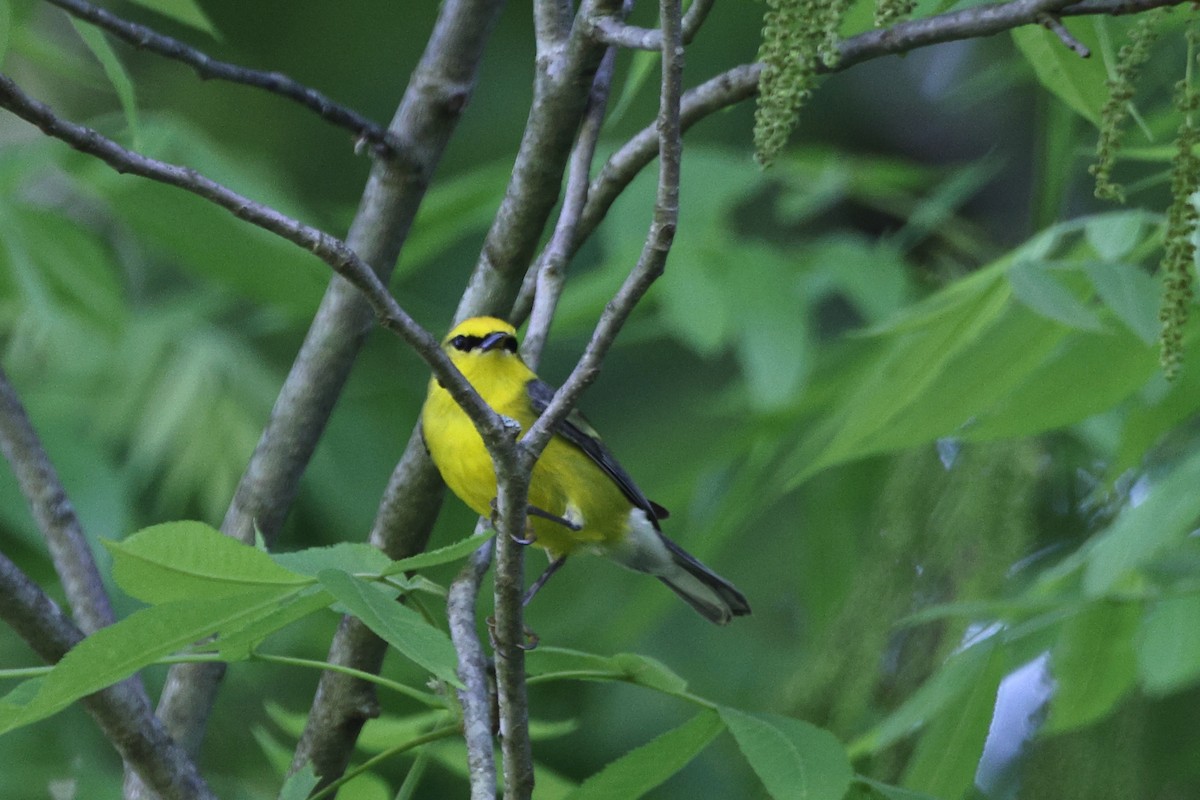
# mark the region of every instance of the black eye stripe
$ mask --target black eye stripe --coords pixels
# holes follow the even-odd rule
[[[478,349],[485,341],[488,338],[495,334],[489,334],[489,337],[484,337],[467,335],[458,335],[452,338],[449,342],[451,346],[460,351],[467,352]],[[518,343],[516,337],[511,335],[504,335],[501,341],[501,345],[503,349],[511,353],[516,353],[518,350]]]
[[[482,343],[482,338],[477,336],[471,336],[459,335],[451,339],[450,343],[454,348],[465,352],[476,348]]]

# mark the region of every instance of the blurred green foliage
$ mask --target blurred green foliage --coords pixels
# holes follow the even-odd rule
[[[1184,370],[1172,384],[1158,374],[1156,311],[1173,118],[1167,88],[1183,72],[1178,20],[1171,17],[1144,75],[1118,176],[1130,195],[1127,209],[1096,204],[1086,170],[1107,71],[1128,21],[1080,19],[1068,24],[1097,54],[1084,63],[1039,28],[862,65],[826,81],[803,112],[795,142],[766,173],[752,165],[748,107],[713,117],[688,135],[680,228],[667,273],[636,313],[582,405],[646,492],[673,510],[668,532],[746,591],[755,615],[713,630],[653,582],[590,558],[568,565],[528,610],[544,647],[529,657],[533,675],[597,672],[586,682],[535,677],[531,687],[539,797],[783,797],[803,779],[818,798],[849,789],[849,797],[1183,798],[1196,795],[1200,593],[1197,328],[1186,329]],[[398,645],[383,674],[415,691],[381,691],[385,714],[364,729],[360,761],[437,727],[451,711],[429,707],[428,674],[450,677],[440,630],[439,598],[423,597],[424,619],[361,578],[385,570],[360,549],[306,550],[365,538],[380,494],[420,409],[428,373],[397,340],[377,333],[367,345],[309,473],[280,545],[300,555],[172,549],[163,556],[286,581],[253,589],[258,616],[207,583],[177,584],[133,567],[134,530],[172,519],[219,523],[329,275],[316,259],[178,190],[122,176],[0,114],[0,335],[4,361],[78,508],[123,617],[158,618],[173,639],[128,625],[111,633],[142,660],[99,672],[93,661],[6,697],[49,713],[115,673],[146,664],[220,625],[254,625],[224,653],[241,660],[270,631],[263,653],[321,661],[337,618],[327,607],[355,609]],[[240,192],[342,236],[368,167],[345,136],[283,102],[237,87],[200,83],[185,69],[74,28],[58,10],[31,0],[0,0],[0,64],[30,92],[65,115],[158,158],[187,164]],[[436,4],[309,4],[204,0],[200,19],[117,4],[113,8],[238,63],[285,71],[382,120],[391,112],[428,32]],[[434,331],[445,327],[503,190],[528,103],[533,51],[528,12],[514,5],[501,21],[477,92],[401,256],[392,287],[408,311]],[[203,765],[223,797],[276,797],[316,681],[316,670],[253,658],[232,667],[213,718]],[[0,796],[117,796],[121,765],[83,713],[76,706],[0,738]],[[654,187],[645,174],[622,197],[572,266],[542,375],[562,379],[642,244]],[[463,745],[449,738],[385,760],[343,790],[346,799],[463,796]],[[735,3],[719,3],[687,58],[692,83],[754,56],[760,21]],[[0,547],[59,596],[48,557],[10,476],[0,476]],[[617,74],[622,111],[606,132],[605,153],[648,122],[655,98],[646,57],[624,55]],[[459,541],[475,524],[466,508],[448,502],[433,544]],[[30,667],[37,659],[7,631],[0,631],[1,668]],[[444,585],[457,567],[438,563],[421,574]],[[846,23],[867,19],[870,4],[854,3]],[[794,753],[817,759],[800,779]],[[152,691],[164,673],[145,669]]]

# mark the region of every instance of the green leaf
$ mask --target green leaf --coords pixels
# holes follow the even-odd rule
[[[1160,324],[1158,318],[1160,285],[1157,280],[1135,264],[1104,262],[1087,262],[1083,266],[1093,285],[1099,298],[1128,329],[1147,345],[1155,345],[1158,339]]]
[[[1162,695],[1180,690],[1200,680],[1200,626],[1196,625],[1200,617],[1200,595],[1189,594],[1166,598],[1158,602],[1142,620],[1137,651],[1139,674],[1143,685],[1149,694]]]
[[[392,562],[380,573],[384,576],[394,575],[405,571],[416,570],[456,561],[469,555],[479,548],[494,534],[489,530],[488,533],[473,535],[447,546]]]
[[[1070,108],[1098,127],[1100,123],[1100,112],[1107,99],[1107,73],[1102,58],[1083,59],[1064,46],[1056,34],[1039,25],[1026,25],[1012,30],[1011,35],[1018,48],[1033,69],[1041,84]],[[1096,38],[1089,26],[1074,19],[1063,19],[1067,29],[1094,52],[1098,52]]]
[[[568,800],[637,800],[678,772],[706,747],[724,728],[721,718],[716,712],[705,710],[680,726],[623,755],[586,780],[568,796]]]
[[[1106,532],[1096,539],[1088,552],[1083,584],[1086,594],[1092,597],[1108,595],[1130,573],[1143,567],[1165,547],[1186,537],[1194,528],[1200,513],[1200,493],[1195,488],[1200,485],[1200,452],[1195,452],[1175,465],[1170,471],[1153,482],[1146,498],[1139,506],[1126,506]]]
[[[907,787],[939,797],[961,797],[972,785],[994,713],[997,690],[1007,671],[1007,661],[1003,648],[995,647],[964,695],[942,711],[923,733],[906,771],[904,782]]]
[[[1101,321],[1075,294],[1058,280],[1045,264],[1029,262],[1015,264],[1008,272],[1008,279],[1015,297],[1033,311],[1066,326],[1087,331],[1097,331],[1103,328]]]
[[[331,546],[314,548],[287,553],[272,553],[271,558],[280,566],[297,573],[315,578],[324,569],[336,569],[353,574],[363,574],[378,575],[387,571],[394,562],[377,548],[365,543],[342,542]]]
[[[855,758],[864,754],[878,752],[920,729],[950,706],[959,702],[985,674],[997,648],[994,636],[953,654],[925,683],[894,711],[867,733],[852,743],[850,749]]]
[[[132,1],[185,25],[195,28],[211,35],[215,38],[220,38],[217,30],[203,10],[194,0],[134,0]]]
[[[1087,219],[1084,230],[1087,241],[1104,262],[1116,262],[1125,258],[1141,241],[1143,232],[1148,226],[1151,220],[1148,214],[1142,211],[1124,211],[1095,215]]]
[[[155,525],[140,531],[119,542],[104,541],[114,557],[114,578],[125,591],[141,600],[152,603],[235,594],[259,587],[278,587],[295,588],[312,583],[311,579],[276,564],[267,553],[244,544],[201,522],[180,521]]]
[[[132,137],[134,149],[141,149],[141,128],[137,107],[134,85],[128,73],[102,31],[95,27],[74,17],[70,17],[70,22],[86,45],[100,63],[105,74],[116,92]]]
[[[548,646],[541,646],[526,655],[526,667],[532,683],[561,679],[569,679],[628,682],[676,695],[686,692],[687,682],[657,660],[640,654],[622,653],[609,657],[563,648]]]
[[[58,712],[77,700],[122,680],[140,669],[215,633],[235,629],[269,613],[292,593],[293,589],[273,587],[231,596],[193,598],[142,609],[109,627],[102,628],[77,644],[42,680],[33,697],[24,696],[20,686],[0,700],[0,733],[37,721]]]
[[[440,679],[456,687],[462,687],[456,674],[457,654],[448,636],[428,623],[416,612],[394,599],[394,592],[389,595],[370,583],[356,578],[342,571],[332,569],[321,572],[319,576],[322,585],[356,617],[403,655],[428,670]]]
[[[861,775],[855,776],[855,782],[870,789],[874,794],[887,800],[936,800],[936,798],[924,793],[883,783]]]
[[[311,761],[306,761],[302,767],[287,778],[281,789],[278,800],[304,800],[312,793],[319,781]]]
[[[1140,604],[1101,601],[1092,604],[1064,623],[1060,637],[1051,657],[1051,670],[1057,684],[1043,732],[1053,734],[1076,729],[1105,717],[1134,685],[1137,669],[1134,639],[1141,617]]]
[[[741,751],[772,797],[778,800],[841,800],[853,779],[853,772],[842,744],[830,733],[803,721],[771,714],[749,714],[726,707],[720,707],[720,716],[734,737]]]
[[[293,623],[329,607],[335,601],[330,594],[316,587],[308,587],[282,601],[279,607],[267,614],[251,621],[246,625],[229,631],[216,640],[215,646],[222,659],[232,662],[247,659],[254,648],[272,634]]]

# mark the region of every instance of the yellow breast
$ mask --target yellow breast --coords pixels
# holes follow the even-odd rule
[[[603,550],[627,536],[631,504],[614,482],[580,449],[555,435],[534,468],[529,495],[529,504],[550,514],[584,526],[576,532],[554,521],[531,517],[530,523],[537,545],[548,550],[552,557],[569,554],[583,546]],[[432,458],[448,487],[476,513],[489,517],[496,494],[496,481],[492,461],[482,440],[468,417],[436,381],[431,381],[422,419],[423,433]],[[524,431],[534,421],[525,385],[535,377],[514,355],[502,359],[467,356],[459,366],[473,386],[486,388],[480,395],[495,411],[518,422]]]

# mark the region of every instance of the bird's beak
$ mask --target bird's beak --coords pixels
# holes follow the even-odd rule
[[[489,334],[483,339],[479,346],[480,350],[486,352],[491,350],[499,346],[503,346],[509,335],[501,331],[497,331]]]

